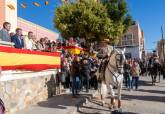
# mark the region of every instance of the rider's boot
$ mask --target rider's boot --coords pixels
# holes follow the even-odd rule
[[[121,108],[121,100],[119,98],[118,103],[118,108]]]

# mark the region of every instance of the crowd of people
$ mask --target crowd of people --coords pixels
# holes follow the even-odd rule
[[[130,90],[134,88],[134,85],[136,90],[138,89],[138,83],[139,85],[138,81],[139,83],[139,78],[141,70],[139,63],[139,61],[135,59],[134,60],[131,59],[127,60],[126,60],[124,64],[124,75],[125,87],[129,89]],[[131,78],[132,76],[132,80]]]
[[[61,81],[65,88],[72,88],[72,92],[74,97],[79,93],[79,91],[85,88],[86,92],[89,92],[89,88],[93,87],[92,88],[96,89],[98,88],[97,77],[95,74],[98,68],[98,62],[96,57],[95,56],[91,56],[87,54],[82,52],[78,55],[71,54],[71,53],[65,50],[65,51],[62,58],[62,67]]]
[[[40,51],[53,52],[63,49],[60,47],[65,46],[79,46],[85,48],[86,48],[84,41],[78,40],[80,39],[75,39],[71,38],[68,40],[63,41],[57,40],[52,41],[47,37],[40,38],[39,41],[36,37],[32,31],[29,31],[27,35],[23,35],[23,30],[21,28],[17,28],[14,34],[13,32],[10,33],[11,24],[9,22],[5,22],[3,23],[3,27],[0,31],[0,41],[12,42],[14,43],[14,47],[20,49],[36,50]]]
[[[11,24],[9,22],[5,22],[3,23],[3,27],[0,31],[0,41],[3,41],[10,42],[14,43],[14,47],[18,49],[22,49],[35,50],[40,51],[53,52],[61,50],[61,47],[64,46],[74,46],[72,45],[77,46],[84,46],[84,43],[80,42],[77,42],[80,40],[75,40],[72,38],[70,38],[69,42],[68,40],[62,41],[64,42],[56,40],[52,41],[47,37],[40,38],[36,38],[36,37],[32,31],[29,31],[27,35],[25,35],[23,34],[23,30],[21,28],[17,28],[15,31],[15,33],[12,32],[10,33]]]
[[[100,67],[100,63],[99,58],[98,58],[95,56],[91,56],[87,54],[82,53],[78,55],[74,55],[70,53],[67,51],[65,51],[64,54],[62,61],[62,74],[61,78],[63,78],[62,83],[63,81],[64,86],[68,88],[71,87],[72,89],[73,96],[75,96],[75,94],[78,94],[78,91],[82,90],[84,87],[88,93],[89,89],[89,88],[93,88],[97,90],[98,88],[99,82],[100,84],[98,77],[96,73],[97,71]],[[151,65],[155,66],[156,63],[158,67],[157,69],[162,69],[158,66],[161,66],[161,64],[158,59],[156,56],[155,60],[152,61],[154,63],[151,63],[151,57],[146,60],[136,59],[127,58],[124,63],[124,68],[123,66],[124,72],[123,74],[124,78],[124,84],[126,88],[130,91],[134,90],[138,90],[139,86],[139,82],[140,76],[148,76],[146,75],[152,76],[150,75],[150,71],[149,69]],[[155,67],[154,70],[155,68],[154,72],[157,72]]]
[[[40,38],[38,41],[37,39],[33,32],[31,31],[28,32],[28,35],[23,35],[23,30],[21,28],[17,28],[15,31],[15,33],[10,33],[11,24],[8,22],[4,22],[3,25],[3,27],[0,31],[0,40],[3,41],[10,42],[14,43],[14,47],[18,49],[26,49],[31,50],[46,51],[50,52],[51,51],[56,51],[57,48],[56,48],[58,44],[54,41],[50,41],[47,37]]]
[[[98,78],[96,75],[97,70],[99,69],[100,65],[99,61],[97,57],[93,55],[89,55],[89,53],[85,53],[82,51],[79,55],[75,55],[64,49],[59,48],[62,52],[61,57],[61,73],[60,80],[66,89],[67,88],[72,88],[73,97],[74,96],[79,93],[78,92],[84,88],[85,88],[88,93],[90,88],[98,89]],[[53,52],[58,51],[59,47],[75,45],[80,46],[84,48],[86,47],[83,41],[78,40],[80,39],[76,39],[76,40],[72,38],[63,42],[51,41],[46,37],[40,38],[40,40],[38,40],[32,31],[29,31],[27,36],[22,34],[22,30],[21,28],[17,28],[15,32],[16,33],[9,33],[11,26],[12,25],[8,22],[4,22],[3,27],[0,31],[0,40],[14,43],[14,47],[20,49],[36,50],[38,51]],[[146,66],[146,61],[144,61],[136,59],[127,59],[124,64],[124,82],[127,89],[131,90],[135,87],[136,91],[138,89],[139,81],[139,76],[144,74]]]

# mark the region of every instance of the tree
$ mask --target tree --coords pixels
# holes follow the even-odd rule
[[[93,41],[98,41],[104,38],[108,38],[114,42],[118,41],[119,38],[124,32],[127,28],[127,26],[125,26],[129,24],[129,19],[131,20],[132,19],[127,17],[129,16],[125,16],[127,13],[124,6],[123,7],[123,3],[120,3],[118,7],[114,8],[115,4],[115,2],[114,1],[114,5],[111,5],[108,0],[106,1],[107,0],[100,2],[95,2],[95,0],[81,0],[75,2],[67,3],[57,8],[55,12],[56,13],[56,17],[54,19],[55,26],[61,33],[64,38],[75,37],[84,38],[88,41],[92,42]],[[111,9],[115,9],[115,13],[111,13]],[[105,3],[107,2],[108,4]]]
[[[128,11],[127,5],[125,1],[126,0],[101,0],[101,1],[104,5],[105,7],[106,5],[108,15],[111,20],[113,20],[114,24],[117,23],[122,23],[124,26],[124,31],[122,32],[126,32],[129,26],[133,24],[132,18]]]

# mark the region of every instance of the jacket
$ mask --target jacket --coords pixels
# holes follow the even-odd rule
[[[71,72],[72,76],[79,76],[80,72],[80,66],[79,62],[75,62],[75,60],[72,64],[71,68]]]
[[[130,73],[131,67],[129,64],[125,63],[124,66],[124,73]]]
[[[91,69],[91,68],[89,64],[83,64],[82,67],[81,72],[84,73],[90,73]]]
[[[0,40],[4,41],[11,42],[11,39],[9,34],[7,30],[3,29],[1,29],[0,32]]]
[[[14,43],[14,47],[20,49],[22,49],[24,46],[24,42],[22,38],[20,40],[17,35],[15,35],[11,37],[11,41]]]
[[[140,68],[138,63],[137,65],[133,65],[131,69],[131,72],[133,77],[141,75],[140,74]]]

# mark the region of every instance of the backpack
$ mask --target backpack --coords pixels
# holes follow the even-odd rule
[[[0,114],[4,114],[5,111],[5,107],[3,102],[0,98]]]

